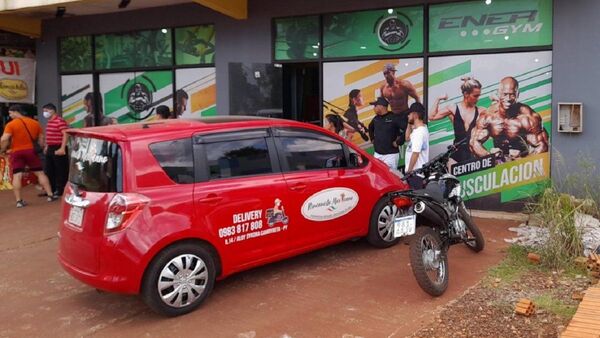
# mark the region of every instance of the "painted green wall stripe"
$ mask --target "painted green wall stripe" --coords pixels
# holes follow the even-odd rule
[[[437,85],[441,83],[468,73],[471,71],[471,60],[469,60],[451,67],[441,71],[434,73],[429,76],[429,86],[433,86]]]
[[[521,102],[530,106],[534,106],[535,104],[540,103],[546,101],[551,101],[551,95],[552,94],[536,98],[529,100],[528,100]],[[538,110],[543,110],[539,108],[538,108]]]
[[[506,190],[501,192],[501,202],[503,203],[522,199],[527,198],[531,198],[541,193],[544,189],[548,187],[550,180],[546,180]]]
[[[216,116],[217,114],[216,106],[211,107],[203,111],[201,111],[201,115],[202,117],[209,116]]]
[[[541,81],[536,82],[521,88],[520,88],[519,92],[524,92],[535,88],[540,87],[547,84],[551,84],[552,80],[553,79],[549,78]]]

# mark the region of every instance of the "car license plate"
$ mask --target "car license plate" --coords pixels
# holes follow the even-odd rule
[[[69,223],[78,227],[81,227],[82,222],[84,214],[84,209],[80,207],[72,206],[69,213],[68,221]]]
[[[395,218],[394,223],[394,237],[397,238],[415,234],[416,228],[416,215],[409,215],[407,216],[399,217]]]

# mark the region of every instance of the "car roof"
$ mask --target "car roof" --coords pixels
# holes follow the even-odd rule
[[[154,140],[167,139],[188,134],[202,132],[225,131],[233,131],[241,129],[245,129],[275,127],[297,127],[325,132],[322,128],[306,123],[299,122],[291,120],[250,116],[216,116],[214,117],[190,118],[159,120],[148,122],[142,122],[126,124],[119,124],[106,126],[75,129],[71,129],[67,132],[71,134],[100,138],[109,140],[122,141]]]

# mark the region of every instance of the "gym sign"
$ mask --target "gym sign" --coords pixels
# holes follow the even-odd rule
[[[472,50],[479,49],[552,45],[552,0],[523,1],[519,0],[495,1],[491,0],[488,5],[484,1],[435,5],[430,7],[430,51]]]

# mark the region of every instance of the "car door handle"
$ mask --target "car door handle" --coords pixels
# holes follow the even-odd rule
[[[223,201],[223,197],[220,197],[214,194],[210,194],[206,197],[198,200],[198,202],[203,203],[207,203],[212,204],[220,202],[222,199]]]
[[[306,189],[307,185],[302,183],[297,183],[299,184],[296,184],[290,188],[291,190],[296,191],[300,191]]]

